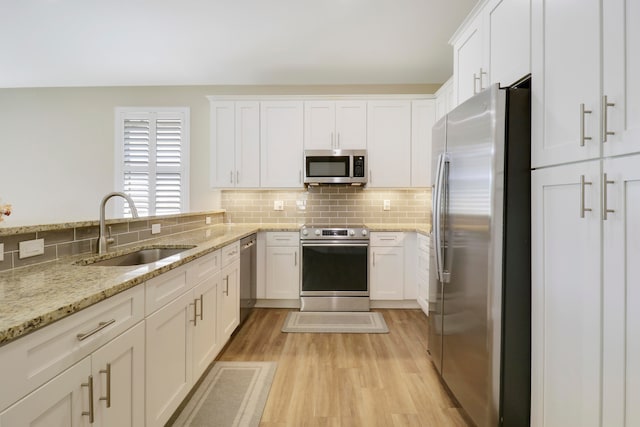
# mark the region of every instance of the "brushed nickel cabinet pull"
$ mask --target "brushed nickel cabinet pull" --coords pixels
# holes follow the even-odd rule
[[[332,148],[336,147],[334,145],[334,132],[331,132],[331,148]]]
[[[581,104],[580,105],[580,146],[584,146],[585,145],[585,141],[591,140],[593,138],[586,136],[585,135],[585,114],[591,114],[593,110],[586,110],[585,108],[585,104],[583,103]]]
[[[236,184],[239,184],[240,182],[240,173],[238,170],[236,173]]]
[[[340,148],[340,133],[337,133],[337,139],[336,148]]]
[[[106,396],[104,397],[100,397],[99,400],[102,401],[106,401],[106,407],[109,408],[111,407],[111,365],[112,364],[108,363],[106,365],[106,369],[98,371],[100,372],[98,373],[102,373],[106,374]]]
[[[194,298],[193,303],[189,303],[189,306],[193,306],[193,316],[194,314],[193,320],[189,320],[195,325],[193,326],[197,326],[197,299],[195,299]]]
[[[580,217],[583,218],[585,217],[585,212],[589,212],[593,210],[590,208],[586,208],[585,205],[585,186],[588,185],[592,185],[592,182],[585,181],[585,176],[581,174],[580,179],[581,192],[580,195]]]
[[[233,171],[230,171],[230,184],[233,184]]]
[[[200,320],[203,320],[203,294],[201,294],[199,299],[200,301]]]
[[[372,255],[373,255],[372,264],[374,268],[375,266],[376,254],[374,251]]]
[[[482,77],[477,76],[477,75],[475,72],[473,75],[473,93],[475,96],[478,92],[476,89],[477,86],[476,83]]]
[[[224,294],[228,296],[229,284],[229,277],[228,275],[224,278],[226,285],[225,289]]]
[[[609,102],[606,94],[603,97],[603,112],[602,110],[603,116],[603,142],[607,142],[609,135],[615,135],[615,131],[608,131],[608,107],[614,107],[615,103]],[[605,220],[606,218],[606,211],[605,213]]]
[[[607,173],[604,173],[603,178],[603,220],[607,220],[608,218],[608,213],[613,213],[616,211],[613,209],[609,209],[607,206],[608,196],[607,187],[609,184],[613,184],[616,182],[612,180],[608,180],[607,175]]]
[[[297,266],[297,252],[294,252],[294,266]]]
[[[80,341],[82,341],[87,338],[93,335],[103,329],[114,323],[115,323],[116,319],[110,319],[112,320],[100,322],[97,327],[85,333],[81,333],[76,335],[77,339]]]
[[[89,375],[87,383],[82,383],[81,386],[84,387],[88,387],[89,395],[89,411],[84,411],[80,414],[83,416],[89,416],[89,421],[91,424],[94,423],[94,419],[93,388],[93,376]]]

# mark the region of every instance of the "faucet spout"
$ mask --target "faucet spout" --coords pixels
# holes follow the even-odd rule
[[[127,202],[132,213],[133,218],[138,218],[138,214],[137,209],[133,201],[129,196],[122,192],[111,192],[104,196],[100,204],[99,235],[98,237],[97,252],[99,254],[105,253],[107,250],[108,244],[113,242],[113,238],[107,238],[105,235],[105,207],[108,200],[113,197],[118,196],[124,198]]]

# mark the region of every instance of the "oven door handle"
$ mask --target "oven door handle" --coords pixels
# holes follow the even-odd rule
[[[362,243],[354,242],[335,242],[333,241],[329,242],[324,241],[320,242],[305,242],[301,243],[301,247],[321,247],[325,246],[332,247],[338,247],[342,246],[347,247],[368,247],[370,243],[366,242]]]

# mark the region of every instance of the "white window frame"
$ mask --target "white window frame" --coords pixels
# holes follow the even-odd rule
[[[189,211],[190,176],[190,107],[115,107],[115,149],[114,186],[117,191],[124,192],[124,121],[128,118],[148,118],[155,123],[155,119],[160,115],[174,114],[182,116],[181,151],[180,159],[181,189],[180,212],[184,213]],[[124,216],[125,202],[120,198],[113,198],[113,212],[115,216]],[[150,162],[149,172],[155,171],[155,162]],[[149,217],[156,216],[150,208]],[[154,199],[155,194],[149,197]]]

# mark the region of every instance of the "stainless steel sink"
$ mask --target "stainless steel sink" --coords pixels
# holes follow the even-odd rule
[[[79,265],[104,266],[130,266],[148,264],[177,254],[192,248],[196,246],[192,246],[168,247],[153,247],[141,248],[131,252],[116,256],[104,258],[105,257],[94,257],[81,260],[75,263]]]

